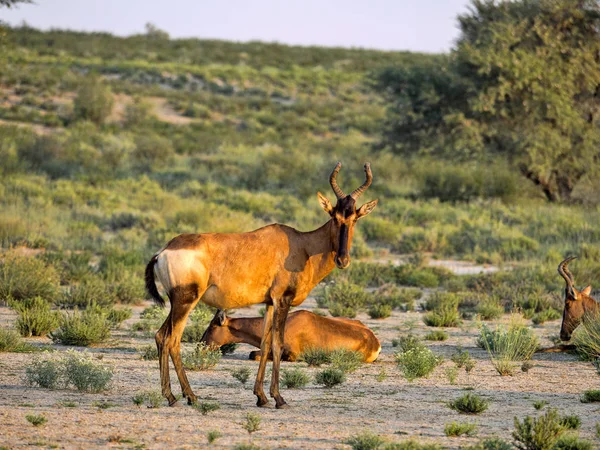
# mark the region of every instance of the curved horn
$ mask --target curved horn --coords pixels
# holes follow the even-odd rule
[[[346,196],[343,191],[339,187],[336,180],[337,175],[341,168],[341,162],[338,162],[335,167],[330,176],[329,181],[332,188],[337,198],[338,199],[342,199],[346,197]]]
[[[558,273],[565,279],[567,286],[567,288],[572,288],[574,284],[574,280],[573,276],[569,271],[567,267],[570,261],[571,261],[578,258],[574,256],[570,256],[561,262],[558,266]]]
[[[370,163],[366,163],[364,166],[365,173],[366,175],[366,179],[365,183],[354,191],[352,193],[350,196],[355,200],[357,200],[367,188],[371,185],[372,181],[372,175],[370,165]]]

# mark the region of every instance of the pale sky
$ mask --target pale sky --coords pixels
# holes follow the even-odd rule
[[[388,50],[405,50],[429,52],[445,52],[450,49],[458,35],[456,16],[467,11],[469,0],[171,0],[34,0],[36,4],[22,5],[15,9],[0,9],[0,19],[16,26],[24,20],[31,26],[43,29],[54,28],[93,31],[105,31],[120,35],[143,33],[145,23],[150,22],[169,33],[173,37],[192,37],[242,41],[256,40],[297,45],[311,45],[374,48]]]

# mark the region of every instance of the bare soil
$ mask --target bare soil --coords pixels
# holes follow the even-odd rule
[[[566,353],[541,353],[534,356],[535,367],[526,374],[520,371],[511,377],[499,376],[488,360],[486,352],[476,347],[477,322],[465,321],[462,327],[447,329],[451,337],[446,341],[427,343],[433,351],[444,356],[446,360],[429,378],[407,382],[396,367],[391,340],[410,330],[420,336],[431,330],[422,323],[420,312],[395,312],[389,319],[373,320],[362,314],[358,317],[371,327],[381,340],[383,349],[380,358],[374,363],[364,365],[342,385],[329,389],[311,383],[306,388],[281,390],[291,407],[286,410],[276,410],[272,402],[265,408],[256,408],[252,387],[258,363],[247,359],[251,346],[241,345],[234,354],[225,356],[214,370],[187,373],[199,400],[220,402],[221,408],[204,416],[182,402],[174,407],[163,406],[155,409],[134,406],[131,398],[138,392],[159,389],[158,362],[140,360],[139,348],[154,342],[150,335],[128,330],[146,304],[135,308],[134,318],[127,321],[107,345],[86,350],[116,368],[113,387],[105,394],[85,394],[70,390],[51,390],[27,387],[22,379],[25,365],[33,358],[32,354],[0,353],[0,446],[11,448],[49,447],[54,448],[208,448],[206,433],[216,429],[223,435],[210,446],[214,448],[229,448],[241,443],[253,443],[261,448],[298,448],[315,449],[350,448],[342,442],[350,436],[366,430],[379,434],[391,443],[414,437],[422,442],[437,442],[445,448],[454,449],[477,442],[481,438],[495,435],[510,440],[514,418],[542,414],[533,407],[534,400],[545,400],[563,414],[577,414],[582,420],[580,436],[600,444],[595,437],[595,424],[600,421],[600,404],[583,404],[579,399],[582,392],[589,389],[600,389],[600,378],[591,364]],[[490,408],[479,416],[464,416],[450,409],[447,402],[470,390],[491,400]],[[455,385],[450,384],[445,374],[446,368],[454,364],[448,360],[459,345],[468,350],[478,363],[469,377],[461,369]],[[453,421],[468,421],[478,424],[478,434],[473,437],[452,438],[444,436],[444,424]],[[250,435],[240,426],[248,412],[258,413],[262,419],[260,430]],[[549,336],[557,335],[560,320],[535,328],[545,346],[550,346]],[[231,376],[230,371],[243,366],[251,368],[252,376],[245,386]],[[26,414],[43,414],[49,421],[42,427],[34,427],[25,420]],[[0,325],[14,324],[15,314],[7,308],[0,308]],[[301,367],[312,375],[320,370],[300,363],[282,363],[282,367]],[[238,311],[238,316],[256,316],[259,310],[255,307]],[[175,372],[171,368],[171,380],[176,394],[179,390]],[[302,306],[308,310],[317,306],[310,297]],[[65,402],[74,402],[76,407],[63,406]],[[107,409],[98,408],[101,403],[110,405]],[[33,342],[50,342],[45,337]]]

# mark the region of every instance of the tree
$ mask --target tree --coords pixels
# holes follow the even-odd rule
[[[404,71],[396,69],[394,78],[380,71],[374,85],[391,100],[384,144],[402,155],[411,155],[417,152],[433,153],[448,158],[499,155],[539,187],[550,201],[570,201],[575,185],[600,168],[600,122],[598,116],[600,105],[600,6],[597,0],[524,0],[520,1],[474,0],[468,13],[459,17],[461,35],[445,66],[426,70],[422,67]],[[406,144],[406,140],[413,140],[416,144]]]
[[[114,100],[110,87],[103,84],[102,80],[97,75],[89,75],[82,83],[77,92],[76,98],[74,100],[74,118],[79,119],[88,120],[100,125],[108,118],[112,111]]]
[[[30,0],[0,0],[0,7],[5,7],[10,8],[15,6],[21,3],[27,4],[28,3],[32,3],[32,1]]]

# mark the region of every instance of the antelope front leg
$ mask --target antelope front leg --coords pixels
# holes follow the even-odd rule
[[[272,330],[274,309],[272,305],[268,305],[265,313],[263,335],[261,342],[261,356],[257,375],[254,388],[254,393],[257,397],[257,406],[261,407],[268,403],[268,400],[265,394],[263,385],[264,381],[265,371],[272,340]]]
[[[276,400],[276,409],[287,408],[287,404],[280,394],[279,389],[279,378],[280,366],[284,337],[284,330],[289,308],[289,304],[285,303],[275,307],[273,327],[272,348],[272,352],[273,366],[270,389],[270,395]]]

